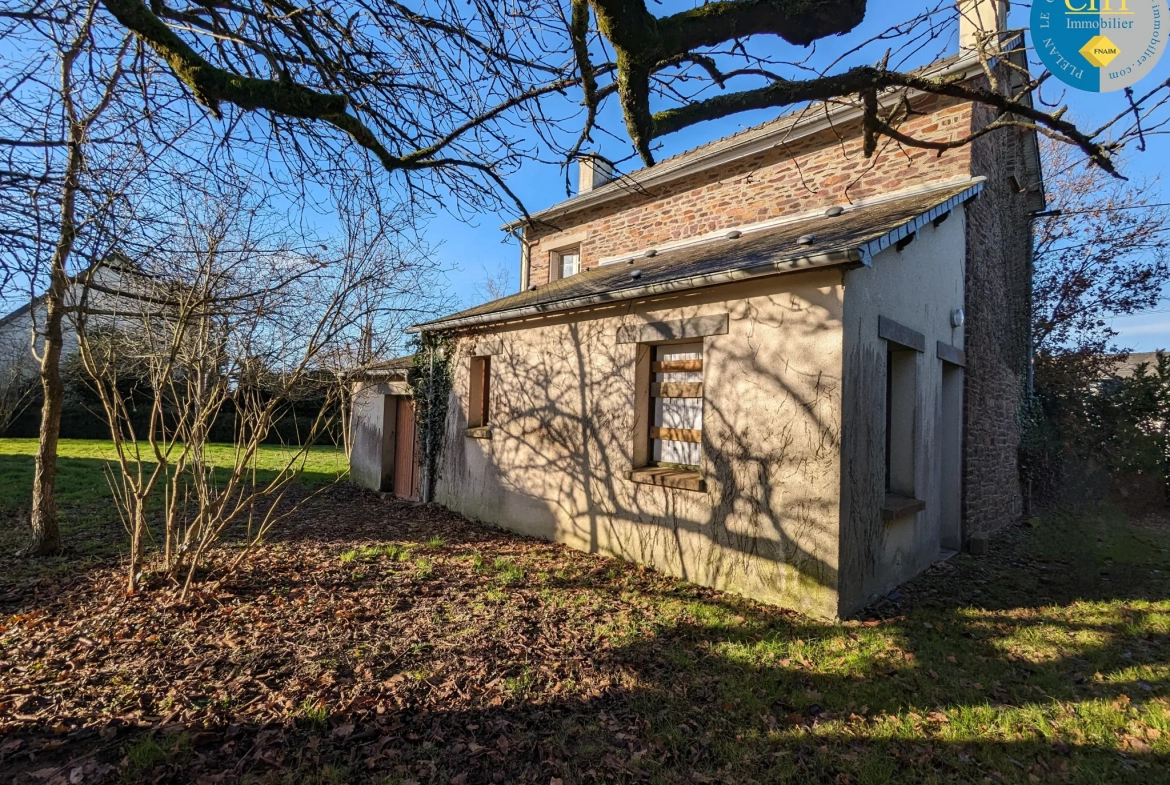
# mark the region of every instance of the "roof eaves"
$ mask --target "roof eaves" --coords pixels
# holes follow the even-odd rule
[[[856,264],[862,262],[861,254],[854,248],[803,256],[789,257],[747,267],[668,280],[642,286],[570,298],[562,300],[448,320],[440,320],[413,326],[407,329],[406,333],[450,331],[501,322],[536,317],[628,300],[673,293],[771,275],[842,264]]]
[[[910,221],[882,236],[863,244],[859,249],[863,264],[872,267],[872,259],[881,252],[913,234],[929,223],[979,195],[986,181],[986,177],[980,176],[971,180],[973,185],[943,202],[920,214]]]

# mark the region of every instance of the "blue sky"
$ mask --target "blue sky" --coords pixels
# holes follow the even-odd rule
[[[498,228],[512,216],[485,213],[466,221],[440,212],[423,233],[427,240],[438,246],[437,253],[450,270],[447,275],[453,291],[464,306],[486,300],[484,279],[506,269],[513,290],[518,284],[518,247]],[[828,63],[844,49],[934,6],[930,2],[885,3],[871,0],[867,16],[861,27],[843,38],[820,42],[810,63],[817,65]],[[559,165],[529,162],[507,182],[531,210],[537,210],[565,199],[564,174]],[[696,126],[665,139],[657,155],[659,159],[776,117],[778,109],[744,114]],[[1170,303],[1158,311],[1115,321],[1114,327],[1121,332],[1120,344],[1138,352],[1170,347]],[[1085,125],[1092,125],[1125,109],[1127,103],[1122,93],[1100,94],[1069,90],[1045,89],[1044,98],[1068,104],[1070,115]],[[1123,170],[1136,180],[1162,178],[1155,186],[1159,193],[1158,202],[1170,202],[1170,190],[1164,177],[1170,156],[1170,142],[1163,136],[1150,136],[1145,153],[1131,152]],[[1170,77],[1170,56],[1163,58],[1152,74],[1134,87],[1139,95]],[[596,134],[601,153],[619,159],[628,155],[628,141]],[[940,49],[957,51],[957,30],[953,30],[949,44],[936,43],[907,65],[914,66],[933,59]],[[1009,23],[1012,27],[1027,27],[1031,4],[1014,2]],[[885,49],[868,49],[843,62],[843,66],[874,62]],[[610,129],[622,131],[614,104],[605,118]],[[793,49],[779,39],[760,42],[764,46]],[[632,161],[625,168],[638,168]]]

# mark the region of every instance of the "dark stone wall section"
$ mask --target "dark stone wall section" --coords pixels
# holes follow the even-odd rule
[[[968,207],[965,349],[966,358],[963,463],[963,536],[993,531],[1020,520],[1024,510],[1018,467],[1021,409],[1026,392],[1029,346],[1032,252],[1031,221],[1022,177],[1025,151],[1023,132],[1007,131],[994,132],[975,142],[972,152],[972,174],[988,177],[982,195]],[[976,105],[972,122],[976,128],[995,119],[988,108]]]

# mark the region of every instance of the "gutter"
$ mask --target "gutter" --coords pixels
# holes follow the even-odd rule
[[[689,290],[761,277],[769,275],[844,264],[865,264],[864,255],[859,249],[849,249],[762,263],[748,267],[669,280],[611,292],[605,292],[563,300],[482,314],[457,319],[410,326],[405,332],[409,334],[446,331],[546,315],[611,303]]]

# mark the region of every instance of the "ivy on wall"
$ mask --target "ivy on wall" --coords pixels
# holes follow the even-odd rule
[[[424,501],[432,501],[445,441],[446,422],[453,384],[452,364],[456,340],[451,335],[422,333],[416,340],[413,366],[407,380],[412,388],[415,407],[415,414],[422,454],[422,497]]]

